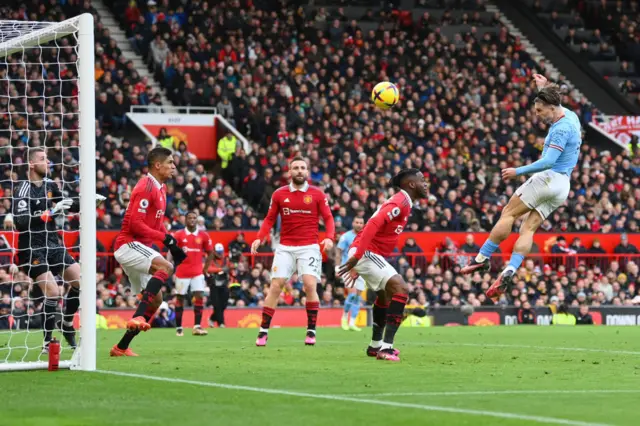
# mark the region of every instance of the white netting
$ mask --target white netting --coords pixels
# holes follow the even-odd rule
[[[79,188],[80,178],[78,60],[79,56],[78,19],[72,19],[61,23],[0,21],[0,171],[0,215],[3,219],[5,249],[0,260],[0,365],[19,362],[47,361],[42,345],[52,334],[61,344],[60,360],[69,360],[73,352],[60,329],[66,322],[69,331],[74,320],[78,323],[76,312],[80,293],[71,292],[71,297],[64,299],[72,284],[79,284],[80,268],[70,256],[76,257],[79,250]],[[70,209],[60,209],[63,199],[70,199]]]

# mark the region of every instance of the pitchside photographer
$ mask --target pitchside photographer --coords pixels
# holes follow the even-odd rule
[[[207,279],[207,283],[210,288],[210,296],[214,310],[209,319],[209,325],[212,329],[217,322],[219,328],[225,328],[224,313],[227,307],[229,296],[229,279],[230,263],[229,259],[224,256],[224,246],[218,242],[214,248],[214,257],[212,261]]]

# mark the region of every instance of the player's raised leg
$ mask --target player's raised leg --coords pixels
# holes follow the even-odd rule
[[[496,251],[500,244],[508,237],[512,230],[513,225],[518,218],[532,209],[523,203],[519,196],[514,195],[503,210],[499,220],[491,231],[489,238],[483,244],[478,255],[472,260],[470,264],[461,269],[462,274],[469,274],[478,271],[487,271],[489,267],[490,256]]]
[[[513,277],[525,258],[530,252],[533,242],[533,236],[544,220],[544,219],[537,210],[531,210],[521,227],[519,237],[515,244],[509,264],[499,276],[486,293],[488,298],[496,299],[502,294],[510,290],[512,283]]]
[[[162,295],[161,290],[173,272],[173,265],[168,261],[158,254],[152,260],[149,270],[151,277],[145,285],[140,281],[140,285],[145,287],[141,293],[141,298],[138,306],[132,318],[127,323],[127,330],[119,343],[112,348],[111,356],[120,356],[124,355],[131,356],[129,346],[131,342],[140,331],[148,331],[151,327],[149,322],[152,317],[162,302]]]

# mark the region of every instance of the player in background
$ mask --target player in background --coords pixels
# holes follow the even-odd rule
[[[413,202],[428,195],[427,183],[422,173],[416,168],[401,170],[391,181],[392,187],[401,188],[399,192],[383,203],[366,224],[363,230],[357,235],[348,252],[348,259],[339,269],[340,276],[344,279],[346,287],[352,287],[360,276],[364,279],[367,286],[378,294],[373,307],[373,329],[371,342],[366,351],[367,355],[382,360],[399,361],[399,351],[393,348],[395,335],[403,319],[404,310],[408,297],[408,286],[400,274],[385,260],[396,246],[410,215]]]
[[[203,294],[206,286],[205,277],[213,257],[213,244],[208,234],[197,230],[197,213],[192,211],[187,213],[185,220],[186,227],[173,234],[179,247],[187,254],[186,259],[176,267],[175,278],[175,285],[177,293],[175,309],[176,317],[176,336],[183,337],[182,319],[184,308],[184,297],[190,289],[193,294],[194,322],[193,335],[208,335],[207,331],[201,327],[202,314],[204,305]],[[173,258],[170,251],[167,256],[167,260],[171,262]],[[203,258],[206,253],[207,257],[203,267]]]
[[[342,318],[342,330],[362,331],[354,324],[360,309],[360,292],[365,289],[365,283],[363,278],[359,276],[352,288],[344,288],[349,293],[345,300],[343,317]],[[349,248],[358,234],[364,228],[364,219],[359,217],[355,217],[352,222],[352,230],[345,232],[340,238],[337,245],[336,256],[336,276],[338,276],[339,270],[339,266],[347,262],[348,258],[348,252]]]
[[[110,352],[110,356],[137,356],[129,347],[132,340],[141,331],[146,331],[150,329],[149,321],[162,302],[161,290],[174,270],[174,265],[151,247],[154,241],[161,241],[170,251],[174,261],[177,266],[187,257],[183,250],[179,247],[175,238],[167,232],[164,226],[164,218],[166,206],[166,188],[164,183],[175,174],[176,168],[171,150],[161,147],[155,147],[148,153],[147,160],[149,173],[141,178],[132,191],[129,204],[125,213],[121,229],[115,241],[115,258],[121,266],[128,277],[134,292],[141,292],[140,302],[132,318],[127,323],[127,330],[119,343],[113,346]]]
[[[269,328],[283,287],[296,270],[302,279],[306,300],[306,307],[308,322],[305,345],[314,345],[316,341],[316,325],[319,307],[319,297],[317,291],[317,283],[321,277],[322,256],[318,242],[318,231],[319,217],[322,216],[326,229],[326,238],[321,242],[326,252],[332,248],[335,231],[334,222],[325,193],[318,188],[308,184],[309,169],[306,160],[301,157],[294,157],[289,165],[290,184],[280,188],[273,193],[269,210],[256,239],[252,244],[251,249],[252,254],[256,254],[259,247],[267,238],[279,214],[281,218],[280,243],[276,249],[271,272],[271,285],[264,302],[261,325],[256,342],[256,346],[266,346]]]
[[[501,242],[505,240],[511,232],[514,222],[522,216],[528,214],[520,229],[520,236],[515,244],[509,264],[499,276],[486,293],[489,298],[496,299],[511,287],[514,274],[530,251],[533,241],[533,235],[542,223],[551,213],[565,202],[569,194],[571,173],[578,161],[581,143],[581,125],[577,114],[561,106],[562,95],[557,85],[549,84],[543,75],[533,74],[539,92],[534,102],[536,116],[550,126],[544,145],[541,158],[534,163],[516,168],[507,168],[502,170],[502,179],[508,181],[518,176],[533,174],[527,181],[516,190],[477,256],[469,265],[462,269],[462,273],[471,273],[478,270],[488,270],[490,258]]]
[[[54,220],[57,215],[64,214],[68,211],[79,212],[79,205],[69,198],[65,198],[57,184],[46,177],[49,173],[49,163],[45,149],[41,147],[29,148],[28,157],[28,179],[17,186],[13,195],[13,213],[15,226],[19,234],[17,254],[18,264],[31,279],[44,296],[44,334],[43,353],[47,353],[54,328],[61,328],[65,339],[72,348],[76,348],[75,331],[73,325],[74,316],[79,307],[80,283],[80,266],[59,241],[58,231]],[[69,286],[65,299],[62,322],[55,324],[61,294],[54,275],[60,275]],[[97,195],[96,199],[98,203],[106,198]]]

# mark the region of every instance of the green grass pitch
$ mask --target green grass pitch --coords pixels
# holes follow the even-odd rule
[[[98,372],[44,371],[0,373],[0,426],[170,425],[181,426],[236,425],[319,425],[357,426],[422,424],[427,425],[511,425],[560,424],[580,426],[640,424],[637,401],[640,396],[640,341],[636,327],[531,327],[448,327],[417,329],[401,328],[396,340],[403,361],[394,363],[367,358],[364,353],[370,336],[368,329],[360,333],[320,328],[316,347],[304,347],[304,329],[273,329],[267,348],[254,347],[256,329],[214,329],[205,337],[176,337],[173,330],[152,330],[138,337],[131,347],[141,355],[137,358],[109,358],[108,351],[121,335],[121,331],[98,332]]]

